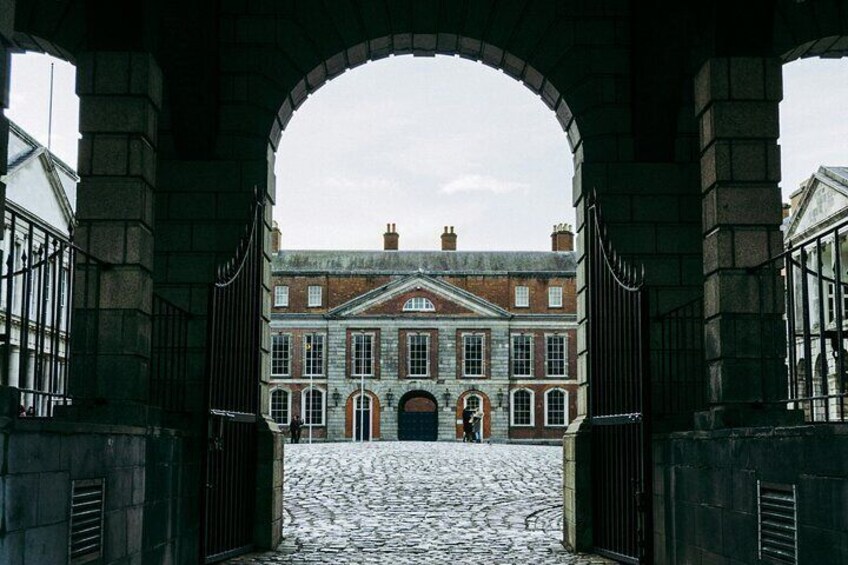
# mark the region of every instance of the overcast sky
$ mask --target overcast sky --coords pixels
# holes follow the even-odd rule
[[[418,58],[403,56],[376,61],[346,73],[322,87],[300,107],[284,132],[277,159],[277,206],[273,215],[282,228],[284,248],[380,249],[386,222],[397,223],[401,249],[438,249],[442,225],[456,225],[459,249],[546,250],[550,244],[551,224],[575,220],[571,200],[572,161],[566,137],[553,114],[534,93],[512,78],[481,64],[450,57]],[[784,101],[781,106],[782,186],[785,198],[821,164],[848,166],[848,60],[815,60],[796,61],[784,67]],[[30,54],[13,56],[10,118],[46,144],[50,57]],[[76,163],[78,102],[74,94],[73,66],[56,60],[52,150],[74,167]]]

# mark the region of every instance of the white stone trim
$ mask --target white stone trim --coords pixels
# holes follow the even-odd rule
[[[535,392],[529,388],[522,387],[520,388],[516,388],[510,391],[510,427],[535,427]],[[525,391],[529,393],[530,397],[530,424],[515,424],[515,408],[514,395],[520,391]]]
[[[274,392],[279,391],[285,392],[287,395],[287,411],[288,421],[277,425],[283,426],[287,425],[291,421],[292,415],[292,400],[293,396],[292,392],[288,387],[280,386],[272,386],[269,392],[268,409],[268,414],[273,418],[271,409],[273,404],[273,396]]]
[[[315,427],[317,428],[326,426],[327,420],[327,411],[326,407],[327,401],[327,393],[324,387],[315,385],[305,387],[301,392],[301,412],[305,427]],[[306,393],[311,390],[316,390],[321,392],[322,403],[321,414],[321,424],[310,424],[306,423],[307,406],[306,401]]]
[[[352,398],[352,407],[351,416],[353,421],[351,423],[351,440],[355,442],[357,441],[356,432],[357,408],[357,400],[362,396],[368,398],[369,402],[369,442],[373,441],[374,423],[374,399],[372,398],[373,394],[369,389],[365,389],[364,395],[357,390]]]
[[[556,388],[551,388],[545,391],[544,396],[544,426],[549,427],[564,428],[568,426],[570,418],[569,409],[570,394],[568,390],[560,387],[554,387]],[[564,395],[564,424],[549,424],[548,418],[549,394],[555,391],[561,391]]]

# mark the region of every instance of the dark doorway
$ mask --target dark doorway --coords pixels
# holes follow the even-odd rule
[[[413,391],[406,394],[400,399],[398,419],[398,439],[402,441],[436,441],[438,437],[438,416],[436,399],[430,394],[423,391]]]

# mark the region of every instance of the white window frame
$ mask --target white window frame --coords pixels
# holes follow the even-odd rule
[[[287,425],[291,421],[292,415],[292,399],[293,395],[291,391],[282,387],[273,387],[269,394],[269,409],[268,414],[273,420],[273,414],[272,410],[273,404],[273,396],[275,392],[280,391],[287,394],[287,399],[286,408],[287,418],[285,422],[277,424],[281,426]]]
[[[486,334],[481,332],[467,332],[461,334],[462,341],[461,345],[462,349],[462,374],[464,378],[485,378],[487,369],[486,364]],[[468,374],[466,371],[466,363],[467,355],[466,338],[471,337],[481,337],[480,360],[480,366],[481,372],[478,374]]]
[[[827,325],[834,324],[836,319],[836,283],[825,282],[827,302],[826,303],[826,321]],[[843,288],[842,299],[843,305],[841,314],[842,313],[843,317],[848,316],[848,289]]]
[[[515,427],[535,427],[535,394],[533,390],[528,388],[518,388],[510,391],[510,426]],[[515,424],[515,394],[521,391],[529,393],[530,399],[530,424]]]
[[[407,367],[407,378],[428,378],[431,376],[430,367],[431,358],[430,360],[431,335],[426,332],[411,332],[406,335],[407,347],[406,355]],[[413,337],[418,337],[426,337],[425,365],[425,374],[413,374],[411,369],[412,365],[412,353],[411,344]]]
[[[289,285],[276,285],[274,288],[274,307],[289,307]]]
[[[523,333],[514,333],[510,335],[510,376],[514,378],[534,378],[534,373],[535,337],[533,334]],[[515,366],[515,338],[528,338],[530,341],[530,348],[529,371],[527,374],[517,374],[514,372]]]
[[[321,307],[323,304],[323,286],[319,285],[309,285],[307,289],[307,307],[312,308]]]
[[[516,286],[514,289],[514,303],[516,308],[529,308],[530,304],[530,290],[528,286]]]
[[[568,378],[568,338],[567,334],[561,333],[547,333],[544,338],[545,340],[545,373],[546,377],[564,379]],[[550,358],[548,340],[552,337],[560,337],[563,341],[563,374],[551,374],[549,366]]]
[[[325,375],[327,360],[327,337],[325,333],[317,332],[312,332],[310,333],[303,334],[303,357],[302,370],[304,376],[321,377]],[[322,354],[320,372],[316,373],[308,372],[307,353],[308,336],[321,336],[322,342]]]
[[[351,422],[351,439],[354,441],[358,441],[356,433],[356,420],[358,419],[357,412],[357,405],[361,397],[366,397],[369,401],[369,438],[367,441],[373,441],[374,421],[374,409],[375,401],[367,391],[363,394],[357,391],[353,397],[352,404],[352,417],[354,421]]]
[[[549,286],[548,289],[548,308],[563,308],[563,286]]]
[[[292,355],[292,335],[288,333],[273,333],[271,337],[271,353],[270,357],[271,363],[271,377],[291,377]],[[274,373],[274,337],[280,337],[285,338],[288,342],[288,358],[285,363],[284,372],[280,373]]]
[[[545,391],[544,396],[544,423],[545,427],[550,427],[563,428],[568,426],[570,417],[569,410],[569,391],[558,387]],[[564,424],[549,424],[549,395],[555,391],[562,392],[564,396]]]
[[[326,392],[323,388],[316,386],[304,388],[301,393],[301,412],[305,427],[321,427],[325,426],[326,418],[326,408],[327,396]],[[319,423],[307,423],[308,406],[306,401],[307,393],[313,390],[317,391],[321,393],[321,419]]]
[[[351,333],[351,349],[350,351],[351,375],[355,377],[374,377],[375,373],[376,358],[375,354],[377,345],[376,342],[376,334],[373,332],[363,332],[355,331]],[[367,372],[357,372],[356,348],[355,340],[359,337],[370,338],[370,365]]]
[[[403,312],[435,312],[435,307],[432,301],[428,298],[419,296],[410,298],[406,301],[403,307]]]

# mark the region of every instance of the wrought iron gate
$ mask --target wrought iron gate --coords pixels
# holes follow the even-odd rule
[[[588,323],[587,337],[589,388],[589,411],[592,425],[593,529],[595,552],[625,563],[651,563],[650,453],[648,343],[649,336],[647,294],[643,286],[643,274],[617,257],[609,245],[597,205],[593,203],[589,207],[586,224],[586,268]]]
[[[234,257],[220,269],[211,290],[208,329],[208,388],[207,441],[205,463],[205,491],[203,511],[202,550],[207,564],[249,551],[252,547],[256,476],[256,442],[260,375],[263,242],[263,204],[257,200],[251,226],[242,239]]]

